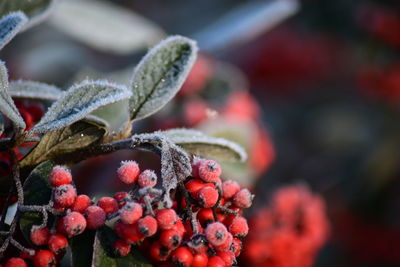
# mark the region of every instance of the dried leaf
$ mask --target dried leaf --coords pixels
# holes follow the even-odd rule
[[[19,80],[17,81],[11,81],[9,84],[8,92],[12,97],[19,98],[35,99],[44,100],[54,101],[59,99],[63,94],[62,90],[54,86],[43,83],[32,81]]]
[[[19,32],[20,32],[22,28],[27,21],[27,17],[21,12],[14,12],[5,16],[0,19],[0,50]]]
[[[8,77],[7,70],[4,63],[0,60],[0,112],[1,112],[17,125],[19,128],[23,129],[27,128],[24,121],[10,96],[7,92],[8,84]]]
[[[82,42],[98,50],[120,54],[130,54],[140,49],[144,49],[160,41],[165,35],[161,28],[160,28],[151,21],[130,10],[120,7],[104,1],[91,1],[70,0],[66,1],[61,1],[55,10],[54,15],[50,18],[50,22],[61,31]]]
[[[222,160],[235,161],[233,160],[245,161],[247,157],[245,150],[238,144],[223,138],[218,138],[209,136],[199,131],[195,130],[180,128],[182,129],[173,129],[162,132],[172,142],[178,145],[187,151],[193,154],[208,158],[213,158],[218,160]]]
[[[94,124],[87,121],[80,121],[64,128],[46,133],[41,139],[39,143],[21,160],[20,165],[21,167],[34,166],[44,161],[51,159],[55,159],[61,155],[83,149],[102,141],[102,138],[107,131],[99,125],[99,121]]]
[[[56,130],[69,125],[83,118],[95,110],[99,108],[118,101],[129,98],[131,96],[131,92],[126,87],[119,85],[109,83],[105,81],[94,81],[92,82],[84,82],[72,87],[57,101],[51,106],[42,118],[31,131],[31,133],[42,133],[54,130]]]
[[[172,36],[163,41],[151,50],[141,61],[135,69],[131,83],[131,87],[133,94],[130,100],[130,105],[131,119],[134,120],[142,119],[156,112],[172,99],[179,90],[187,76],[195,61],[198,49],[196,44],[193,40],[179,36]]]

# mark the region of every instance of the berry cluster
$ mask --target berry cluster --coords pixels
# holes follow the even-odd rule
[[[193,174],[177,188],[172,197],[173,203],[172,207],[165,207],[162,198],[165,192],[157,188],[157,174],[151,170],[141,171],[136,161],[123,161],[117,171],[118,178],[130,187],[130,191],[117,193],[112,197],[101,197],[96,203],[86,195],[77,193],[70,170],[64,166],[56,166],[52,169],[49,179],[53,190],[52,199],[48,206],[56,217],[56,222],[51,227],[46,219],[41,225],[32,226],[30,236],[31,242],[40,249],[27,249],[20,256],[9,259],[4,266],[26,266],[29,261],[36,267],[55,266],[62,258],[68,245],[68,239],[83,233],[87,229],[95,230],[101,228],[108,221],[112,224],[117,238],[112,246],[117,257],[127,256],[130,252],[132,245],[137,246],[156,266],[232,266],[241,252],[242,244],[241,239],[247,235],[249,229],[245,218],[241,216],[243,209],[251,206],[253,196],[247,189],[243,189],[234,181],[220,181],[221,167],[216,161],[199,159],[193,164]]]

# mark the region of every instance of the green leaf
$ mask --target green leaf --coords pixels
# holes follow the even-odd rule
[[[23,187],[24,191],[24,205],[44,205],[48,204],[51,198],[52,192],[52,188],[50,184],[49,177],[50,173],[52,169],[55,165],[53,162],[47,161],[41,164],[34,169],[28,177],[25,182]],[[30,240],[30,232],[33,225],[40,225],[42,222],[42,217],[41,213],[35,212],[23,212],[20,218],[20,227],[26,239],[26,240]]]
[[[24,30],[33,26],[39,23],[47,17],[51,11],[55,4],[56,0],[2,0],[0,3],[0,17],[12,12],[18,11],[22,11],[29,19],[28,23],[24,26]]]
[[[46,100],[53,101],[58,100],[62,96],[63,92],[62,90],[54,86],[43,83],[31,81],[17,80],[19,81],[11,81],[9,84],[8,92],[12,97],[17,98],[35,99],[42,100]]]
[[[173,129],[162,132],[169,140],[183,148],[185,150],[193,154],[208,158],[212,158],[217,160],[226,161],[246,161],[247,155],[244,149],[236,143],[223,138],[218,138],[209,136],[199,131],[188,129],[180,128],[182,129]]]
[[[15,12],[9,14],[5,16],[0,19],[0,50],[19,32],[20,32],[22,27],[26,24],[27,20],[26,16],[21,12]]]
[[[135,69],[131,83],[131,87],[133,94],[130,100],[130,111],[132,120],[137,120],[142,119],[156,112],[171,100],[180,89],[194,63],[197,56],[197,45],[193,40],[179,36],[172,36],[163,41],[147,53]]]
[[[25,123],[8,92],[7,94],[8,82],[8,74],[4,62],[0,61],[0,112],[1,112],[11,120],[16,125],[21,129],[25,129],[26,127]]]
[[[92,267],[150,267],[152,266],[133,246],[130,254],[124,257],[114,257],[111,245],[112,246],[113,242],[117,239],[117,237],[112,229],[106,226],[105,226],[97,231],[93,247],[93,256]]]
[[[74,267],[87,266],[91,266],[93,255],[93,250],[95,238],[96,231],[86,229],[83,233],[72,238],[69,243],[71,249],[72,257],[72,266]]]
[[[42,118],[31,131],[31,133],[43,133],[59,129],[69,125],[83,118],[98,108],[111,104],[130,97],[131,93],[126,87],[106,82],[107,81],[95,81],[91,82],[87,81],[74,86],[64,93],[60,99],[53,104]]]
[[[34,166],[39,163],[51,159],[55,159],[61,155],[73,152],[101,142],[102,138],[105,134],[106,130],[99,126],[100,121],[95,124],[93,122],[85,121],[79,121],[69,126],[55,131],[49,132],[42,137],[40,141],[20,163],[20,167]]]

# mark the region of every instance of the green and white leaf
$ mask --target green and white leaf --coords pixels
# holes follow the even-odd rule
[[[31,133],[43,133],[59,129],[69,125],[85,117],[98,108],[129,98],[131,96],[131,92],[124,86],[113,84],[106,81],[87,81],[72,87],[64,93],[62,97],[51,106],[42,118],[31,131]]]
[[[1,112],[6,116],[16,125],[21,129],[25,129],[26,127],[25,123],[14,103],[11,97],[7,92],[8,84],[8,75],[6,67],[4,63],[5,62],[0,61],[0,112]]]
[[[5,16],[0,19],[0,50],[19,32],[20,32],[22,28],[26,23],[28,20],[26,16],[21,12],[14,12]]]
[[[45,19],[49,15],[56,4],[57,0],[2,0],[0,4],[0,16],[3,16],[11,12],[20,11],[24,13],[28,17],[28,21],[24,26],[22,30],[25,30],[36,25]]]
[[[19,98],[31,99],[46,100],[53,101],[57,100],[62,96],[64,92],[60,89],[55,86],[39,82],[31,81],[20,80],[16,81],[11,81],[9,84],[8,92],[12,97]]]
[[[147,19],[134,12],[104,1],[91,1],[69,0],[60,2],[50,19],[50,23],[66,34],[98,50],[120,54],[130,54],[141,49],[144,49],[159,42],[164,38],[165,34],[162,29]]]
[[[101,126],[101,121],[92,122],[93,118],[91,116],[88,121],[83,120],[66,127],[46,133],[41,139],[39,143],[21,160],[20,165],[21,167],[34,166],[44,161],[51,159],[56,159],[61,156],[67,154],[72,153],[75,151],[89,147],[102,141],[103,136],[106,134],[106,128]]]
[[[93,254],[92,267],[151,267],[152,265],[140,254],[135,246],[132,247],[131,253],[124,257],[114,257],[113,252],[112,245],[114,241],[118,239],[114,232],[110,227],[104,226],[97,231],[95,239],[93,246]]]
[[[171,100],[179,90],[184,82],[196,59],[198,49],[196,44],[193,40],[179,36],[173,36],[168,38],[149,51],[145,57],[140,62],[134,71],[130,86],[133,94],[130,100],[130,111],[132,120],[137,120],[142,119],[156,112]]]
[[[245,151],[241,146],[236,143],[223,138],[212,137],[205,134],[201,132],[196,130],[180,128],[181,129],[174,129],[163,131],[164,135],[169,138],[169,140],[176,144],[180,146],[185,150],[193,154],[204,157],[209,158],[213,158],[217,160],[230,161],[245,161],[247,157],[247,153]]]

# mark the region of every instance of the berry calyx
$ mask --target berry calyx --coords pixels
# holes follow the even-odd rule
[[[104,225],[106,218],[106,214],[102,208],[94,205],[90,206],[85,210],[85,215],[88,229],[97,229],[102,226]]]
[[[224,243],[227,239],[229,233],[228,232],[226,228],[222,223],[218,222],[215,222],[208,225],[205,231],[206,237],[207,239],[212,245],[217,246],[224,244]]]
[[[202,161],[200,165],[198,170],[199,176],[203,181],[208,182],[217,182],[221,174],[222,170],[220,166],[216,161],[210,160],[204,160],[206,161]]]
[[[140,187],[154,187],[157,183],[157,176],[154,171],[150,170],[145,170],[140,174],[138,179],[138,183]]]
[[[140,172],[139,165],[134,161],[128,160],[130,161],[122,161],[120,166],[117,171],[117,175],[118,177],[123,183],[128,184],[132,184],[136,182],[138,178]]]
[[[40,246],[47,244],[50,236],[50,231],[48,227],[39,228],[35,226],[33,226],[30,234],[30,238],[33,244]]]
[[[72,212],[63,217],[62,222],[62,229],[63,229],[61,233],[63,233],[63,232],[69,237],[75,236],[80,234],[86,229],[87,223],[85,217],[81,214],[77,212]]]
[[[177,248],[180,244],[182,240],[182,237],[179,232],[173,229],[168,229],[170,230],[165,230],[162,232],[161,233],[159,240],[161,245],[169,249],[173,249]]]
[[[50,182],[52,186],[57,187],[66,184],[70,184],[72,181],[72,175],[69,169],[65,166],[62,166],[58,165],[54,167],[53,168],[50,174]]]
[[[58,186],[54,191],[54,200],[55,204],[65,208],[69,207],[73,205],[77,196],[76,189],[70,184],[63,184],[65,185]]]
[[[148,237],[153,235],[157,232],[158,226],[157,221],[153,216],[147,215],[139,220],[138,223],[138,229],[140,233]]]
[[[121,208],[119,212],[121,221],[126,224],[132,224],[136,222],[142,217],[143,213],[143,209],[141,205],[135,202],[128,202],[125,206]]]

